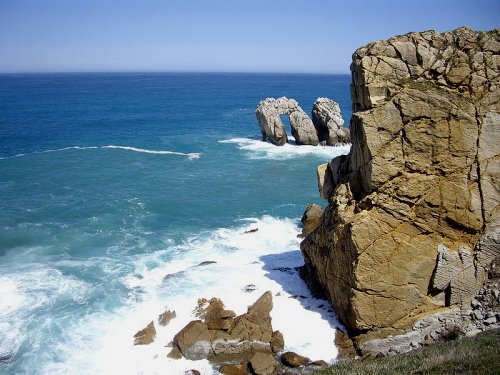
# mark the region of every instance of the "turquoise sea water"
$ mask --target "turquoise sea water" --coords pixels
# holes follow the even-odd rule
[[[339,102],[346,124],[350,116],[349,76],[321,75],[202,74],[31,74],[0,76],[0,373],[17,374],[80,373],[113,373],[132,356],[137,368],[125,367],[130,372],[154,373],[155,365],[139,364],[159,355],[128,343],[122,348],[117,344],[147,324],[147,310],[185,303],[218,291],[237,303],[236,291],[248,283],[269,288],[267,277],[286,292],[290,283],[303,288],[293,275],[272,272],[275,263],[300,263],[297,235],[298,221],[308,201],[323,204],[317,194],[315,166],[348,151],[348,147],[275,146],[262,142],[254,110],[261,98],[285,96],[296,99],[308,113],[317,97],[326,96]],[[218,262],[192,275],[185,271],[206,260]],[[243,264],[257,264],[256,268],[242,269],[235,276],[232,272]],[[259,228],[253,237],[242,237],[246,229]],[[158,366],[171,366],[171,374],[181,370],[168,362]],[[165,282],[167,274],[179,275]],[[161,311],[152,311],[151,320]]]

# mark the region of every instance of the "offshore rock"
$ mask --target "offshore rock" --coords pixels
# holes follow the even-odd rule
[[[134,336],[134,345],[146,345],[150,344],[155,341],[154,340],[156,336],[156,332],[153,321],[151,321],[145,328],[137,332]]]
[[[288,115],[291,127],[292,134],[298,144],[311,145],[318,145],[319,141],[313,122],[294,99],[289,99],[285,97],[277,98],[268,98],[260,102],[256,110],[256,114],[264,141],[268,140],[275,145],[282,145],[286,144],[288,140],[285,127],[279,115]]]
[[[344,121],[342,118],[339,105],[331,99],[319,97],[314,103],[312,111],[312,121],[317,130],[319,141],[327,144],[328,145],[336,145],[350,143],[350,136],[349,129],[343,127]]]
[[[203,319],[192,321],[176,334],[173,340],[174,348],[177,348],[184,357],[191,360],[195,360],[207,358],[215,362],[240,360],[246,356],[256,352],[272,353],[274,349],[282,347],[282,335],[277,331],[273,332],[271,322],[270,312],[273,306],[271,292],[266,292],[252,305],[248,309],[246,314],[235,316],[234,312],[225,309],[222,301],[216,298],[209,300],[200,300],[197,315]]]
[[[468,309],[472,297],[484,283],[487,268],[500,254],[500,70],[500,29],[480,33],[465,27],[446,33],[431,31],[408,34],[369,44],[353,53],[351,94],[354,112],[350,123],[352,148],[348,155],[336,158],[318,171],[320,191],[329,203],[318,226],[301,244],[306,266],[308,283],[320,286],[331,301],[360,354],[364,342],[407,332],[417,320],[447,308]]]

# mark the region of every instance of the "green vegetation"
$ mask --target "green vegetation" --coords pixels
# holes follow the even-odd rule
[[[395,375],[406,374],[475,374],[500,374],[500,330],[498,329],[482,333],[472,338],[461,337],[456,340],[436,343],[405,354],[369,360],[354,360],[335,365],[327,369],[314,372],[315,375],[357,374],[361,375],[374,374]]]

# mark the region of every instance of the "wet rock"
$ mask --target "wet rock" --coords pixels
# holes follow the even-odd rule
[[[271,345],[271,349],[273,353],[276,353],[284,349],[284,339],[283,334],[279,331],[273,331],[270,343]]]
[[[273,355],[265,353],[255,353],[251,358],[249,362],[249,366],[253,374],[258,375],[270,375],[274,374],[276,367],[277,369],[277,364],[273,356]]]
[[[262,352],[271,353],[273,344],[278,347],[282,338],[279,333],[273,332],[271,322],[272,296],[271,292],[266,292],[253,304],[248,308],[247,313],[237,316],[230,310],[226,310],[222,301],[216,298],[209,300],[201,299],[196,313],[202,320],[192,321],[175,336],[173,342],[185,358],[193,360],[207,358],[215,362],[231,361],[240,360],[251,353]]]
[[[306,357],[300,355],[294,352],[286,352],[281,355],[281,360],[286,366],[293,367],[297,367],[307,365],[310,361],[310,359]]]
[[[180,359],[182,358],[182,354],[178,348],[174,346],[167,356],[169,358],[176,359]]]
[[[158,323],[162,326],[164,326],[168,325],[170,321],[176,317],[176,315],[175,311],[166,310],[166,311],[158,316]]]
[[[173,343],[179,350],[184,357],[191,360],[196,360],[208,358],[214,355],[211,343],[214,338],[213,332],[210,332],[206,324],[199,320],[196,321],[192,321],[174,336]]]
[[[134,336],[134,345],[147,345],[153,342],[156,336],[156,332],[153,321],[151,321],[145,328],[137,332]]]
[[[219,367],[219,372],[224,375],[248,375],[249,373],[247,370],[245,365],[239,364],[224,364]]]
[[[201,375],[199,371],[197,370],[193,370],[195,369],[187,371],[183,374],[186,375]]]

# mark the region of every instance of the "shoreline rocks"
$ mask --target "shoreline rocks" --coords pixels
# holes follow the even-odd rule
[[[305,260],[306,280],[320,289],[330,299],[358,354],[368,341],[406,334],[416,322],[436,313],[457,308],[465,315],[475,294],[483,286],[490,263],[500,256],[500,136],[500,29],[480,33],[466,27],[444,33],[430,31],[411,33],[368,44],[353,53],[351,93],[354,113],[351,119],[351,152],[347,155],[336,158],[318,170],[320,193],[329,202],[318,227],[303,240],[301,248]]]
[[[232,310],[226,310],[223,303],[218,299],[214,298],[209,301],[201,300],[197,314],[202,320],[196,320],[192,321],[176,334],[173,340],[174,347],[186,358],[191,360],[208,359],[214,362],[222,362],[240,359],[250,354],[259,352],[268,353],[273,353],[283,349],[283,338],[280,332],[272,329],[270,313],[273,305],[271,292],[266,292],[252,305],[248,308],[247,313],[237,316]]]

